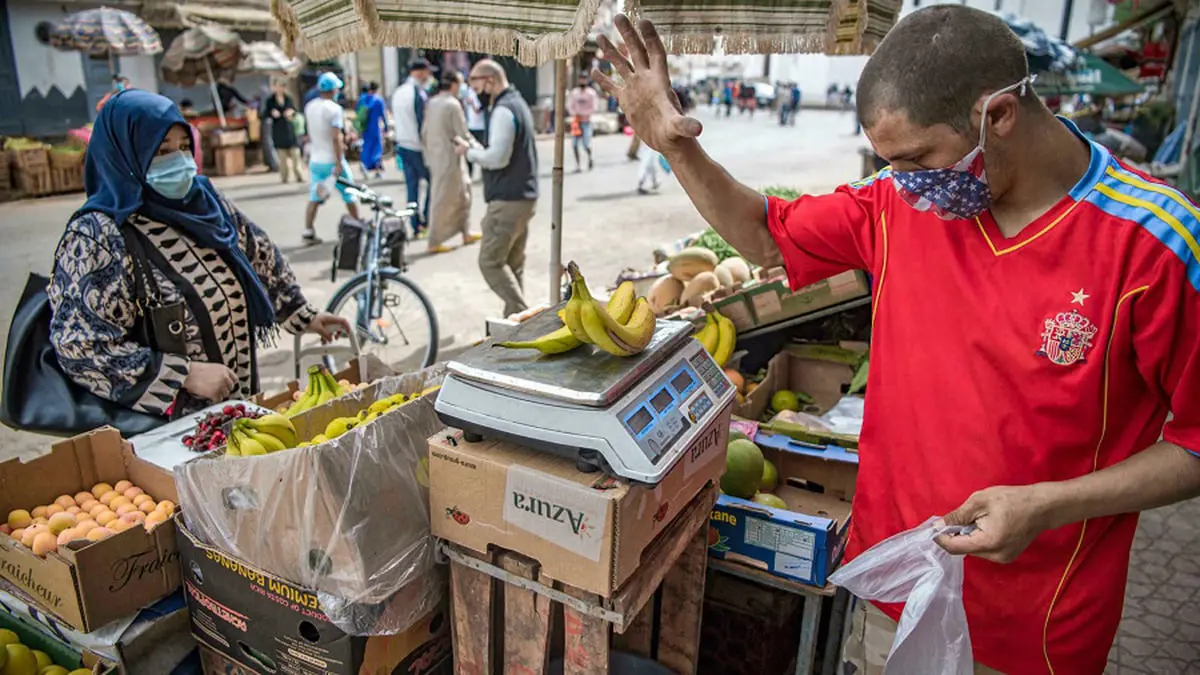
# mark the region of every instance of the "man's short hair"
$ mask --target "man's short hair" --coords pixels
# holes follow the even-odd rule
[[[439,91],[448,91],[456,84],[463,84],[463,77],[459,72],[451,70],[446,70],[442,75],[438,83]]]
[[[912,123],[925,127],[940,123],[949,125],[962,133],[971,133],[971,109],[980,96],[1016,83],[1028,75],[1027,59],[1022,43],[1001,18],[983,11],[956,5],[937,5],[916,11],[897,23],[878,47],[864,68],[858,86],[857,109],[862,124],[869,129],[883,110],[904,111]],[[1024,101],[1035,102],[1037,97],[1027,90]]]
[[[497,62],[491,59],[482,59],[476,63],[472,69],[472,73],[478,76],[493,77],[502,81],[507,81],[507,76],[502,66]]]

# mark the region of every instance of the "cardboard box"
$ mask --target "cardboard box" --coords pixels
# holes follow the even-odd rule
[[[813,405],[820,415],[833,407],[842,398],[844,389],[852,380],[856,368],[844,362],[819,357],[822,351],[834,352],[843,350],[862,353],[867,347],[862,343],[845,342],[835,347],[800,345],[789,346],[777,354],[768,362],[767,373],[759,385],[745,397],[745,402],[736,409],[735,414],[749,420],[759,420],[769,408],[772,395],[782,389],[806,393],[814,399]]]
[[[871,290],[866,274],[861,271],[847,271],[792,292],[785,277],[771,277],[769,281],[744,289],[746,301],[753,314],[755,327],[764,326],[807,314],[849,301],[868,296]]]
[[[850,517],[859,455],[836,445],[817,447],[796,442],[790,438],[760,431],[754,436],[766,459],[775,464],[779,474],[780,487],[775,491],[788,505],[789,509],[775,509],[724,494],[720,496],[710,518],[710,554],[720,558],[731,558],[810,585],[823,585],[840,557]],[[855,369],[846,363],[854,353],[865,349],[865,344],[843,343],[837,348],[796,344],[785,349],[771,359],[763,383],[748,396],[738,415],[756,421],[767,411],[773,393],[784,388],[812,395],[817,415],[826,412],[842,398],[844,387],[850,383]]]
[[[67,624],[87,633],[119,618],[127,616],[173,591],[180,583],[174,528],[178,516],[148,532],[139,526],[75,550],[64,548],[41,559],[11,538],[0,536],[0,575]],[[170,473],[137,457],[115,429],[105,428],[53,444],[51,452],[25,464],[14,458],[0,465],[0,512],[6,514],[15,509],[29,509],[40,504],[48,504],[61,494],[73,495],[102,482],[113,484],[127,478],[157,499],[179,500]]]
[[[597,473],[581,473],[571,459],[495,440],[467,444],[458,430],[446,430],[429,439],[430,506],[433,535],[485,554],[492,546],[514,551],[537,560],[546,576],[579,589],[609,597],[638,569],[643,551],[709,482],[718,480],[724,469],[724,452],[729,430],[722,415],[710,432],[699,437],[657,486],[633,484]]]
[[[709,551],[714,557],[733,560],[814,586],[823,586],[841,556],[850,519],[859,457],[840,448],[817,450],[791,445],[785,437],[760,435],[756,439],[766,459],[774,463],[778,471],[780,483],[775,493],[788,504],[788,509],[777,509],[724,494],[720,495],[710,517]]]
[[[415,675],[450,675],[452,660],[448,613],[444,601],[404,631],[393,635],[369,636],[347,635],[325,617],[323,604],[314,591],[290,583],[200,541],[182,525],[178,534],[185,589],[195,638],[206,648],[216,653],[204,656],[206,672],[229,673],[278,672],[293,675],[346,675],[399,673]],[[390,625],[389,614],[404,611],[411,600],[406,589],[375,608],[381,625]]]
[[[429,436],[443,427],[434,410],[434,395],[427,395],[325,443],[254,457],[202,456],[174,468],[179,496],[188,507],[185,517],[188,527],[202,540],[289,581],[357,602],[376,603],[392,596],[399,587],[433,566],[433,542],[429,535],[427,484],[423,464]],[[445,370],[435,367],[409,375],[388,377],[291,418],[300,439],[312,439],[335,418],[353,416],[377,400],[399,392],[414,394],[441,383]]]
[[[0,611],[0,628],[14,632],[21,643],[33,650],[41,651],[51,658],[52,662],[70,670],[85,668],[91,669],[94,675],[116,675],[119,671],[114,664],[89,651],[80,650],[48,633],[45,627],[20,620],[14,615]],[[5,607],[0,603],[0,610]]]
[[[800,635],[801,610],[806,598],[717,571],[708,575],[703,608],[701,647],[698,675],[783,675],[796,656]]]

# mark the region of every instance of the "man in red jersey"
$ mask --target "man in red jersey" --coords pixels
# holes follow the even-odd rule
[[[1137,174],[1053,114],[1032,94],[1023,46],[998,17],[964,7],[941,5],[919,10],[898,23],[865,66],[857,91],[863,131],[892,167],[830,193],[786,202],[742,186],[710,159],[696,139],[702,126],[679,113],[670,91],[663,46],[652,25],[618,19],[630,60],[603,43],[623,83],[595,77],[620,103],[643,142],[665,155],[699,212],[737,249],[759,265],[785,265],[794,289],[847,269],[868,269],[874,283],[872,361],[848,560],[880,541],[940,514],[951,524],[975,523],[975,533],[938,542],[966,559],[964,596],[978,673],[1101,673],[1121,615],[1129,555],[1140,511],[1200,495],[1200,213],[1200,209],[1175,189]],[[860,604],[846,651],[846,673],[880,673],[901,608]]]

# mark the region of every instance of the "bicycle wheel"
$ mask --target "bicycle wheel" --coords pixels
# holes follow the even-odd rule
[[[410,372],[433,364],[437,357],[439,333],[436,313],[431,302],[421,289],[397,270],[384,268],[378,271],[374,281],[374,293],[368,293],[368,279],[364,276],[357,277],[340,288],[329,302],[327,311],[345,318],[356,327],[362,352],[374,355],[400,372]]]

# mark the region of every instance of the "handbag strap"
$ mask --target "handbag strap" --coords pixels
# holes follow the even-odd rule
[[[131,223],[127,222],[122,228],[122,232],[126,247],[133,264],[133,274],[135,301],[140,311],[144,313],[150,306],[151,301],[157,301],[162,297],[142,240]]]

